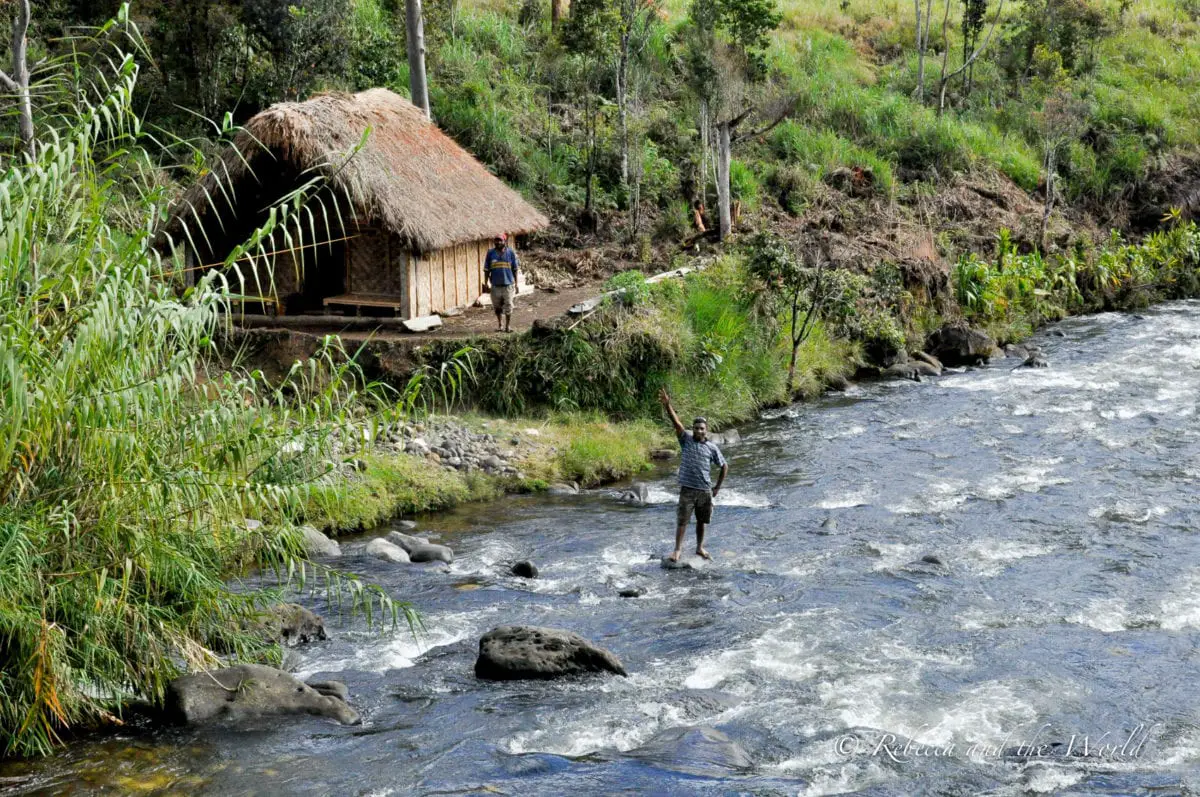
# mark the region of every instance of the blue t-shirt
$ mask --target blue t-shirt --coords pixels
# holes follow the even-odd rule
[[[506,246],[502,252],[498,252],[495,248],[490,249],[485,259],[484,270],[487,278],[493,286],[507,286],[515,283],[518,270],[518,261],[515,251]]]
[[[681,486],[696,489],[707,490],[712,488],[711,467],[722,467],[726,465],[726,461],[717,445],[707,440],[702,443],[697,443],[691,433],[684,431],[678,438],[681,449],[681,461],[678,477]]]

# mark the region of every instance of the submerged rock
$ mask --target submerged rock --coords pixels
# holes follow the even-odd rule
[[[301,526],[299,530],[302,534],[306,552],[310,556],[340,557],[342,553],[339,544],[312,526],[307,524]]]
[[[331,718],[344,724],[357,724],[361,721],[357,712],[338,696],[325,694],[282,671],[262,665],[242,664],[231,667],[191,674],[176,679],[166,686],[165,717],[178,724],[197,725],[213,722],[240,722],[269,717],[291,715],[311,715]]]
[[[376,558],[396,564],[408,564],[411,560],[409,554],[405,549],[383,538],[377,538],[368,543],[365,550],[367,554]]]
[[[608,672],[626,676],[627,672],[621,662],[613,653],[592,643],[575,633],[561,629],[521,626],[503,626],[492,630],[480,639],[478,656],[475,666],[475,673],[478,678],[490,680],[544,679],[583,674]]]
[[[416,529],[418,525],[415,521],[409,520],[399,520],[397,521],[393,521],[392,525],[397,529],[404,532]]]
[[[530,579],[536,579],[539,574],[539,570],[535,564],[528,560],[524,560],[514,564],[511,569],[512,574],[519,577]]]
[[[618,500],[631,505],[639,506],[643,506],[647,504],[649,491],[647,485],[643,483],[634,483],[631,487],[621,492]]]
[[[911,360],[895,364],[883,370],[882,375],[888,377],[914,380],[919,382],[924,377],[938,376],[942,375],[942,370],[926,362],[918,360]]]
[[[706,726],[684,726],[665,729],[657,733],[641,746],[627,753],[628,756],[668,767],[680,771],[701,775],[749,770],[753,765],[752,759],[743,747],[724,733],[714,728]]]
[[[548,494],[553,495],[577,495],[580,491],[577,483],[568,484],[562,483],[554,483],[549,486],[547,490]]]
[[[693,564],[682,556],[677,560],[670,559],[669,556],[662,556],[661,565],[664,569],[675,570],[694,569]]]

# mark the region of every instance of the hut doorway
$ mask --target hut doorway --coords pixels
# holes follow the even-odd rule
[[[325,309],[324,302],[326,298],[343,294],[346,289],[346,246],[344,242],[339,242],[318,248],[319,254],[304,277],[302,289],[298,298],[296,311],[289,308],[289,312],[314,313],[323,313]]]

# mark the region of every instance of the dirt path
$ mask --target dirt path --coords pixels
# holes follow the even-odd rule
[[[468,307],[462,315],[443,319],[443,327],[426,333],[411,333],[392,330],[366,331],[347,331],[339,334],[345,340],[363,341],[367,339],[412,341],[465,338],[481,336],[496,336],[504,334],[497,331],[495,315],[489,303],[486,307]],[[554,292],[538,290],[516,296],[511,326],[514,334],[528,331],[536,319],[547,319],[564,315],[571,306],[599,295],[603,292],[602,284],[596,283]],[[336,326],[336,319],[331,319],[331,328]]]

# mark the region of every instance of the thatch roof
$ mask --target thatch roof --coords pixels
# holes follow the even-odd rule
[[[184,194],[172,215],[192,219],[192,211],[203,219],[212,210],[210,199],[223,214],[230,206],[226,190],[236,198],[236,186],[244,180],[266,180],[264,170],[279,169],[281,160],[297,171],[314,170],[324,174],[351,202],[359,219],[379,224],[397,234],[413,250],[424,253],[460,243],[491,238],[501,233],[522,234],[547,227],[549,220],[431,122],[414,105],[389,90],[378,88],[355,94],[325,93],[304,102],[277,103],[249,120],[214,169]]]

